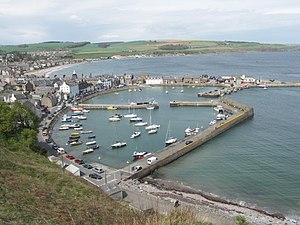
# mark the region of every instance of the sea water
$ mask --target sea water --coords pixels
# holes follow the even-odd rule
[[[300,216],[300,123],[299,119],[300,101],[300,88],[268,88],[267,90],[261,89],[247,89],[226,97],[239,101],[254,108],[254,117],[222,134],[185,156],[177,160],[173,163],[159,170],[159,176],[178,181],[197,188],[237,202],[245,202],[250,205],[274,212],[278,211],[290,216]],[[183,93],[180,92],[181,88],[171,88],[150,88],[135,92],[121,92],[117,95],[114,94],[96,97],[88,102],[93,103],[115,103],[126,104],[130,102],[145,101],[153,99],[159,102],[161,108],[152,111],[151,117],[153,122],[161,124],[161,128],[158,133],[152,136],[147,134],[141,127],[142,135],[136,139],[130,139],[130,135],[136,130],[133,124],[124,119],[117,123],[109,122],[108,118],[115,113],[127,114],[129,110],[117,111],[108,111],[92,110],[88,115],[88,120],[83,122],[85,130],[93,129],[101,148],[92,154],[84,156],[87,161],[96,162],[100,160],[103,163],[120,168],[132,160],[133,150],[153,152],[163,147],[168,124],[170,120],[172,135],[181,139],[184,135],[184,129],[188,127],[207,127],[209,122],[214,117],[213,110],[209,107],[191,107],[169,108],[169,101],[176,100],[200,101],[205,99],[198,98],[196,93],[212,89],[185,88]],[[241,74],[251,75],[257,78],[296,81],[300,81],[300,52],[269,52],[267,53],[257,53],[168,57],[107,61],[103,61],[75,66],[76,72],[87,74],[145,73],[155,75],[172,75],[199,74],[218,75]],[[63,146],[69,136],[69,132],[54,132],[54,138]],[[113,151],[110,146],[117,139],[127,141],[127,147]],[[145,120],[149,120],[149,110],[139,110],[135,112]],[[81,157],[82,145],[68,149],[76,156]],[[59,72],[71,74],[74,68],[70,68]],[[54,129],[59,128],[58,123]]]

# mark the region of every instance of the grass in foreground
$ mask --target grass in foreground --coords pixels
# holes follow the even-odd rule
[[[0,147],[0,224],[96,224],[111,225],[115,224],[134,225],[167,224],[196,225],[207,225],[211,223],[200,223],[196,215],[191,212],[174,211],[168,216],[163,216],[156,213],[145,215],[141,212],[133,209],[123,202],[118,202],[111,199],[98,189],[90,184],[63,171],[57,166],[51,163],[44,157],[29,150],[15,151],[11,151]]]

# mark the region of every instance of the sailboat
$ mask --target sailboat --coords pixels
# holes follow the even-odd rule
[[[124,118],[130,118],[128,119],[133,118],[137,117],[137,114],[131,113],[130,110],[131,107],[129,103],[129,110],[128,114],[124,115]]]
[[[170,120],[168,126],[168,127],[165,140],[165,144],[168,145],[175,143],[177,140],[177,138],[171,136],[171,131]]]
[[[113,148],[119,148],[124,147],[128,144],[126,142],[122,142],[117,140],[117,125],[116,127],[116,132],[115,130],[116,139],[115,143],[110,146]]]
[[[152,124],[151,111],[152,111],[150,108],[149,112],[150,110],[149,121],[149,125],[145,127],[145,130],[154,130],[159,128],[161,126],[158,124]]]

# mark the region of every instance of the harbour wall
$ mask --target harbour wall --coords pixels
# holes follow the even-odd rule
[[[220,122],[214,125],[209,127],[195,136],[186,138],[183,140],[177,143],[173,146],[169,146],[157,152],[157,155],[164,151],[169,150],[167,151],[171,152],[164,157],[159,159],[155,164],[150,165],[138,172],[128,177],[127,179],[138,179],[147,176],[152,173],[157,169],[166,165],[174,161],[184,155],[188,153],[227,130],[253,116],[254,114],[253,108],[247,106],[232,100],[223,98],[219,100],[225,105],[235,108],[238,112],[236,112],[234,116],[230,117],[230,119]],[[182,144],[188,140],[193,140],[192,144]],[[184,147],[177,148],[175,147],[181,144]],[[171,147],[174,150],[170,150]]]

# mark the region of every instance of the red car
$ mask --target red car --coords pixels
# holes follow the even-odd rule
[[[80,165],[85,163],[84,162],[82,159],[75,159],[75,163],[80,164]]]
[[[69,155],[69,154],[65,157],[71,160],[75,159],[75,157],[71,155]]]

